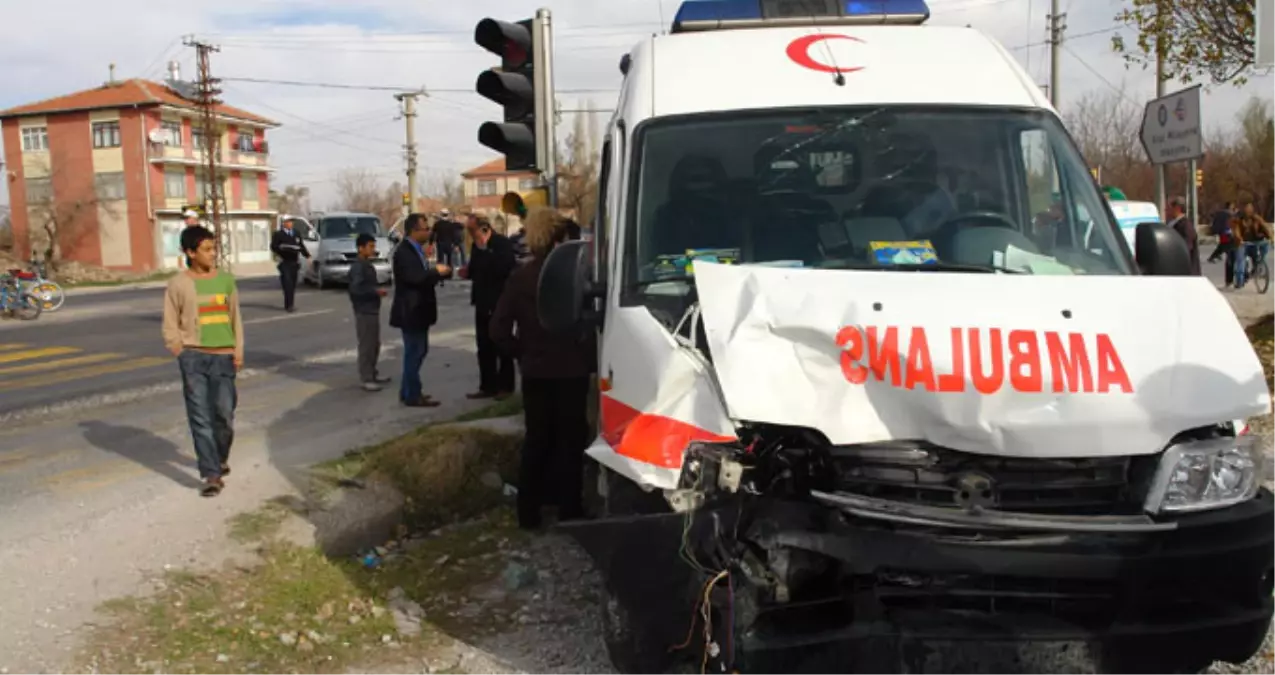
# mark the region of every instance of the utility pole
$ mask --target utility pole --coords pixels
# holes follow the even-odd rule
[[[1164,0],[1157,0],[1157,26],[1158,30],[1155,47],[1156,51],[1156,66],[1155,70],[1156,98],[1162,98],[1165,94],[1164,59],[1165,54],[1164,45],[1162,39],[1165,22]],[[1166,171],[1165,164],[1160,164],[1155,167],[1155,195],[1156,205],[1166,222]],[[1190,178],[1194,182],[1194,174]]]
[[[1064,32],[1066,28],[1065,22],[1066,14],[1059,11],[1059,0],[1051,0],[1051,11],[1048,17],[1049,22],[1050,66],[1050,83],[1048,94],[1052,105],[1057,110],[1060,105],[1060,55]]]
[[[407,169],[408,191],[409,200],[406,206],[405,216],[414,211],[417,203],[417,148],[415,134],[416,100],[422,93],[421,91],[397,93],[395,97],[403,106],[401,117],[406,121],[406,141],[405,145]]]
[[[219,47],[188,37],[182,43],[197,50],[197,78],[195,84],[196,104],[200,111],[204,158],[207,174],[203,196],[206,213],[210,218],[217,241],[218,266],[229,270],[231,245],[229,228],[222,223],[222,209],[224,205],[221,179],[218,173],[220,161],[220,137],[216,122],[216,108],[221,102],[219,97],[222,92],[219,87],[220,79],[212,77],[210,66],[210,53],[219,51]]]
[[[534,22],[533,49],[537,51],[534,89],[535,93],[535,123],[538,127],[537,134],[540,140],[541,153],[538,164],[547,187],[549,205],[556,209],[558,205],[558,176],[556,166],[556,129],[557,115],[553,71],[552,23],[550,10],[546,8],[537,9]]]

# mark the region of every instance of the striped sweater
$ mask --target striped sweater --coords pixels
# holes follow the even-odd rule
[[[165,297],[162,332],[165,346],[175,352],[181,349],[194,349],[217,353],[233,353],[241,363],[243,355],[243,332],[237,291],[234,276],[228,272],[218,271],[211,276],[200,277],[186,271],[173,277],[168,284]]]

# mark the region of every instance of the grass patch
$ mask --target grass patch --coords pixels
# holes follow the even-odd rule
[[[523,404],[521,394],[515,394],[502,401],[497,401],[476,410],[461,414],[454,419],[458,422],[464,422],[487,419],[507,417],[521,414],[523,410]]]
[[[395,634],[392,619],[341,565],[329,560],[316,551],[283,544],[271,544],[261,566],[207,575],[184,573],[167,574],[161,581],[158,592],[149,597],[114,600],[101,608],[115,620],[93,631],[80,669],[109,672],[338,672],[382,644],[382,636]]]
[[[289,512],[287,508],[281,504],[272,502],[254,511],[240,513],[233,516],[228,520],[229,530],[228,534],[232,540],[241,543],[261,542],[273,537],[278,531]]]
[[[1245,330],[1263,368],[1268,386],[1275,394],[1275,379],[1273,371],[1275,367],[1275,314],[1267,314]]]

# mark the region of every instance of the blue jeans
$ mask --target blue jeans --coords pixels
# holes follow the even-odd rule
[[[403,371],[400,388],[400,401],[406,403],[419,400],[424,392],[420,376],[420,369],[425,359],[429,349],[428,331],[415,332],[407,331],[402,331],[403,351]]]
[[[222,465],[227,463],[234,436],[233,423],[237,404],[236,373],[232,356],[228,354],[212,354],[189,349],[181,352],[178,361],[182,377],[186,410],[197,460],[198,471],[202,479],[221,477]]]
[[[1252,259],[1255,263],[1265,259],[1269,249],[1270,241],[1244,242],[1242,253],[1238,252],[1234,257],[1234,284],[1237,289],[1244,286],[1248,280],[1247,273],[1247,260]]]

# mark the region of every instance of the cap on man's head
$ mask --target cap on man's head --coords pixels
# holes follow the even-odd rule
[[[450,210],[445,208],[440,211],[440,215],[443,217],[447,217],[450,216]]]
[[[1186,198],[1178,196],[1170,199],[1169,206],[1173,207],[1186,209]]]
[[[194,218],[198,220],[199,216],[194,210],[187,209],[182,212],[182,217],[186,219]]]

